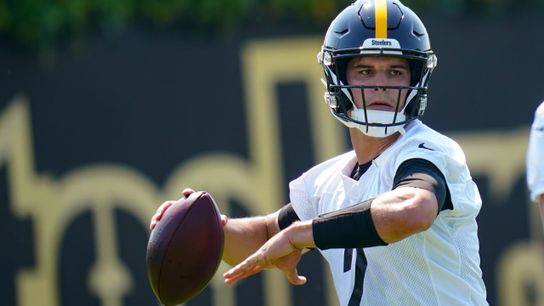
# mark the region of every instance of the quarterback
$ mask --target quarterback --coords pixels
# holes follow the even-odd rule
[[[235,267],[224,274],[225,283],[230,284],[270,267],[281,269],[290,283],[301,286],[307,279],[298,274],[296,267],[307,250],[317,250],[327,259],[341,305],[487,305],[480,263],[476,218],[481,207],[481,199],[467,167],[463,151],[454,141],[428,127],[420,121],[427,105],[427,88],[430,76],[437,63],[425,26],[414,12],[397,0],[358,0],[337,15],[328,30],[317,59],[323,68],[326,86],[325,101],[332,115],[348,128],[353,150],[318,164],[290,183],[290,203],[270,215],[241,219],[229,219],[224,215],[225,243],[224,260]],[[170,204],[165,201],[151,221],[152,228]],[[184,194],[193,192],[187,188]]]

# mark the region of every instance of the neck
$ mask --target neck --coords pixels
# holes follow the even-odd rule
[[[363,133],[359,130],[355,128],[350,128],[349,131],[352,144],[354,150],[359,164],[363,164],[368,162],[374,159],[384,151],[396,141],[401,134],[397,132],[387,137],[381,138],[377,138],[368,136]]]

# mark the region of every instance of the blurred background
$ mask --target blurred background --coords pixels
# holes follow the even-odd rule
[[[184,186],[210,191],[223,212],[235,217],[268,213],[288,202],[288,182],[316,163],[350,148],[346,130],[330,116],[322,98],[321,72],[315,58],[330,20],[351,1],[271,0],[69,0],[0,0],[0,275],[0,304],[9,306],[58,305],[158,305],[147,282],[145,259],[149,218],[162,201],[178,198]],[[424,122],[458,141],[466,152],[467,161],[484,200],[479,219],[481,265],[490,305],[544,305],[544,268],[543,229],[529,200],[525,180],[525,155],[529,128],[536,106],[543,100],[544,0],[404,0],[425,23],[440,62],[430,82],[430,98]],[[305,256],[298,270],[309,278],[309,284],[294,289],[280,274],[268,270],[233,287],[222,284],[221,268],[206,290],[186,305],[337,305],[326,265],[315,251]]]

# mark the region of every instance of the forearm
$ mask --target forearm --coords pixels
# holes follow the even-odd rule
[[[313,220],[313,237],[317,246],[322,249],[337,248],[369,247],[383,245],[401,240],[413,234],[424,230],[431,226],[437,214],[437,207],[436,198],[433,193],[422,189],[407,187],[401,187],[385,193],[375,198],[367,200],[359,204],[323,215]]]
[[[229,219],[224,228],[225,246],[224,244],[223,260],[230,265],[236,265],[260,248],[268,239],[276,234],[280,230],[275,226],[276,220],[276,214],[271,214],[271,215],[247,218]]]

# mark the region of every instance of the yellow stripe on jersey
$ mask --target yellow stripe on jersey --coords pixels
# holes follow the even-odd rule
[[[378,38],[387,38],[387,4],[386,0],[375,0],[374,7],[375,5],[375,37]]]

